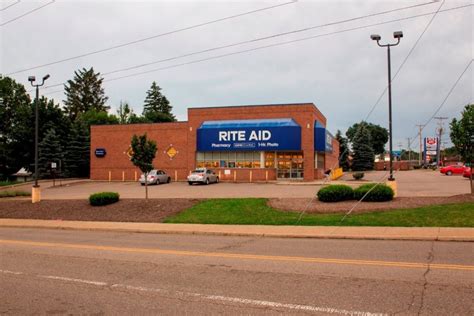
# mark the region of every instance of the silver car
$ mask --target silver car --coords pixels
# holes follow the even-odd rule
[[[169,175],[165,172],[162,170],[153,170],[148,173],[147,179],[147,183],[149,184],[153,184],[170,183],[171,179]],[[145,185],[145,178],[143,173],[140,177],[139,181],[141,185]]]
[[[187,178],[189,186],[190,185],[197,183],[207,184],[212,183],[218,183],[219,181],[219,177],[218,177],[213,170],[202,168],[204,169],[197,169],[191,172],[191,173]]]

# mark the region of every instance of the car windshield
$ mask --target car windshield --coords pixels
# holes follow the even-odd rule
[[[203,173],[206,171],[204,170],[196,169],[198,170],[194,170],[193,169],[192,174],[198,174]]]
[[[156,175],[157,174],[157,170],[153,170],[149,172],[149,175]]]

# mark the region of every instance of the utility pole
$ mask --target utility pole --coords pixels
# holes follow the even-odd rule
[[[415,125],[419,128],[419,134],[418,132],[419,140],[419,164],[421,167],[422,154],[422,150],[423,146],[422,141],[422,130],[424,127],[424,125],[419,124]]]
[[[411,162],[411,139],[409,138],[407,138],[408,144],[408,167],[410,170]]]
[[[441,164],[441,152],[442,136],[444,132],[444,125],[443,120],[447,120],[449,118],[447,117],[435,117],[433,118],[438,120],[438,129],[437,127],[439,137],[438,141],[437,152],[437,165],[440,166]]]

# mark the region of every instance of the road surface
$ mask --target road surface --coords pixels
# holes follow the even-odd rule
[[[259,315],[291,314],[340,315],[422,314],[427,315],[473,315],[473,296],[474,248],[472,243],[442,242],[253,238],[243,237],[144,234],[2,228],[0,234],[0,314],[188,314],[192,315],[235,314]]]

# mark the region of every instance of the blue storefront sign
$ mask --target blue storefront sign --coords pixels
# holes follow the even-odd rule
[[[316,121],[315,124],[314,133],[314,137],[315,151],[320,152],[332,152],[333,150],[333,146],[332,144],[334,137],[320,122]]]
[[[301,128],[293,119],[287,118],[281,119],[263,119],[241,120],[213,121],[204,121],[197,131],[197,151],[263,151],[286,150],[301,150]]]
[[[95,156],[100,158],[105,156],[106,154],[106,149],[104,148],[96,148],[95,151]]]

